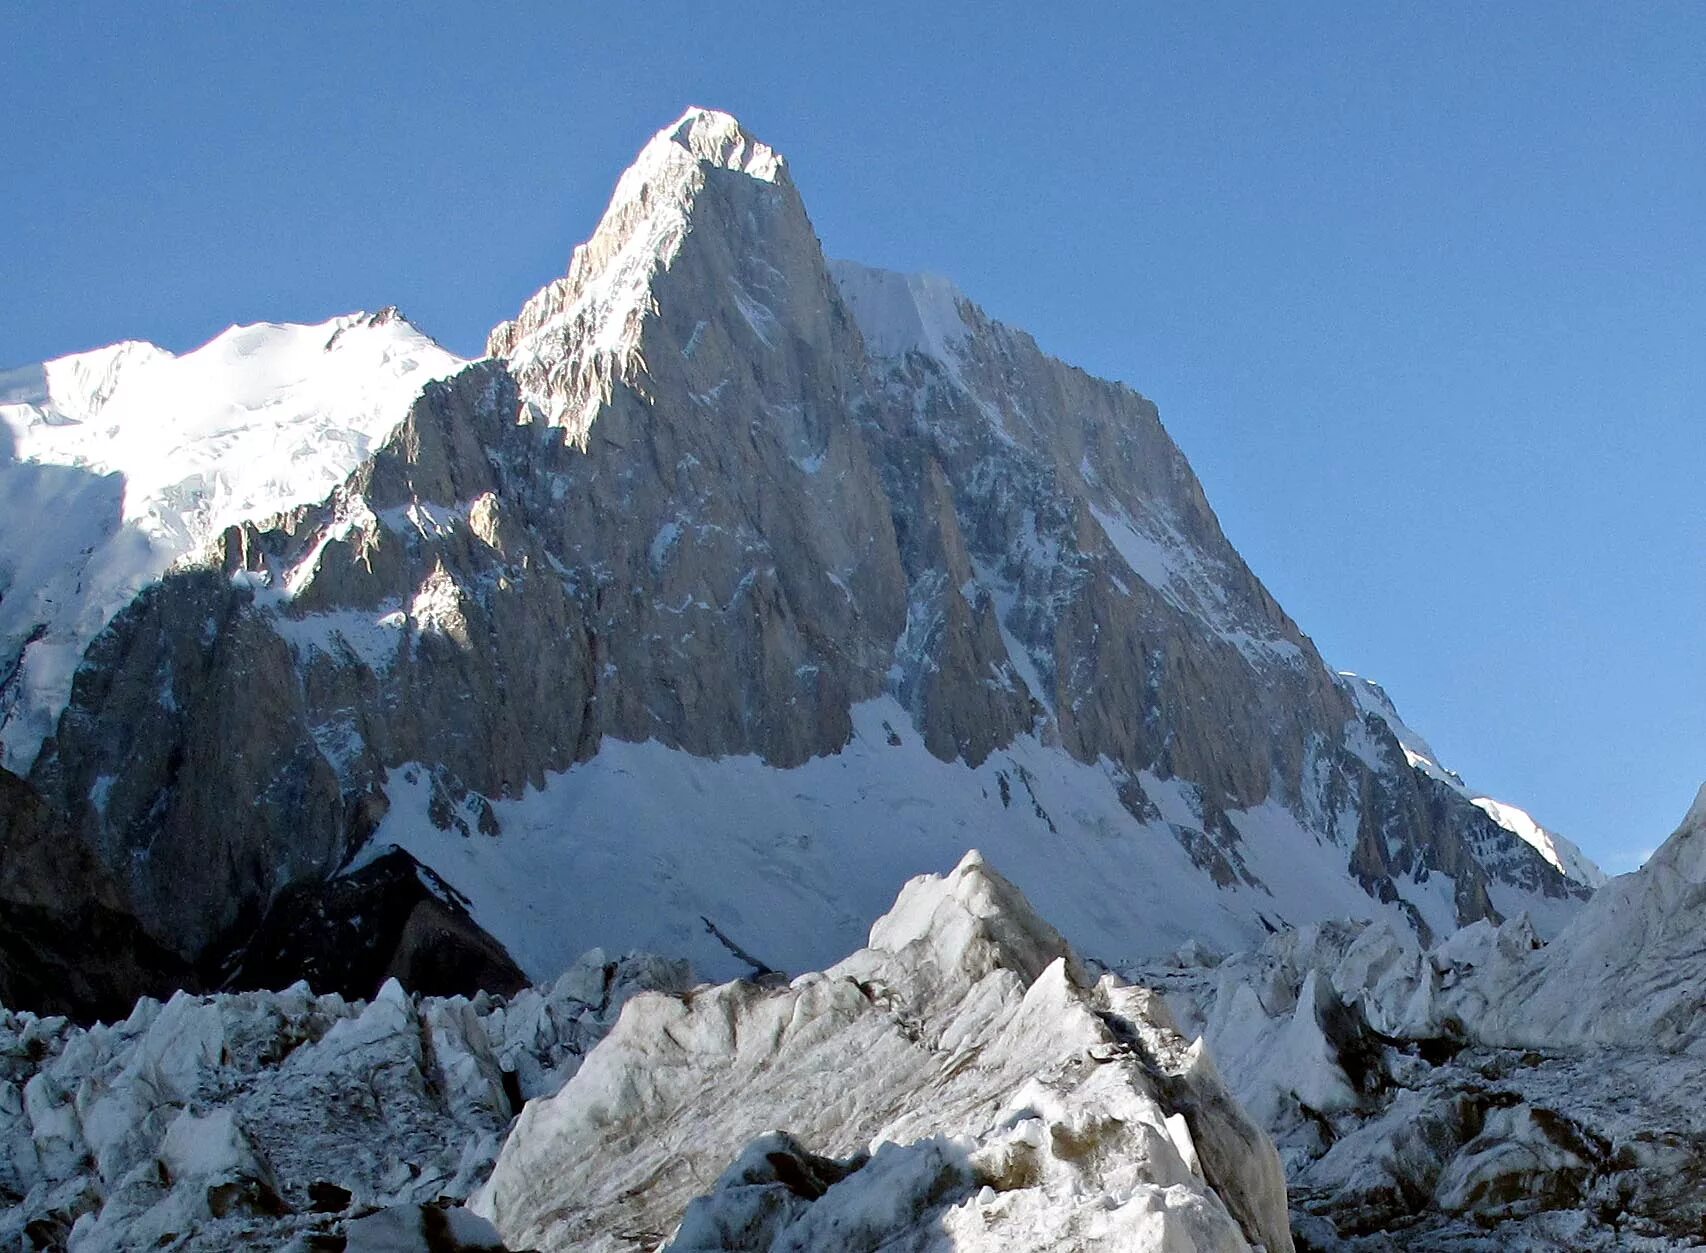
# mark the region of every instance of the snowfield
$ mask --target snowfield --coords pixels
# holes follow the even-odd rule
[[[840,753],[781,770],[748,755],[707,759],[656,744],[607,741],[597,756],[515,799],[491,802],[503,834],[473,840],[430,821],[431,771],[419,766],[393,770],[387,787],[392,805],[365,855],[400,846],[467,895],[475,921],[501,941],[531,978],[549,978],[591,944],[681,954],[706,974],[728,978],[751,970],[707,932],[706,918],[762,962],[783,971],[823,968],[858,944],[866,923],[911,876],[950,869],[968,847],[982,847],[1081,951],[1110,963],[1159,956],[1193,939],[1225,953],[1250,947],[1274,928],[1339,917],[1377,918],[1408,926],[1398,906],[1377,903],[1344,874],[1345,849],[1313,834],[1278,803],[1230,813],[1247,865],[1266,887],[1218,886],[1193,863],[1171,827],[1201,824],[1200,802],[1190,784],[1144,775],[1141,785],[1160,809],[1153,823],[1138,824],[1120,798],[1119,775],[1107,762],[1087,766],[1027,735],[976,768],[931,756],[900,703],[887,696],[854,708],[854,737]],[[1425,915],[1450,920],[1451,881],[1440,875],[1404,887]]]

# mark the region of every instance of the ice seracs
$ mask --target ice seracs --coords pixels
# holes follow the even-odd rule
[[[1704,786],[1681,824],[1639,871],[1610,880],[1545,949],[1488,963],[1455,996],[1452,1007],[1478,1037],[1489,1043],[1553,1048],[1630,1047],[1706,1053],[1706,1007],[1699,992],[1706,980],[1706,918],[1706,790]]]
[[[1195,950],[1136,974],[1162,988],[1186,1030],[1200,1030],[1233,1088],[1274,1137],[1287,1164],[1296,1230],[1319,1249],[1360,1248],[1358,1237],[1403,1229],[1408,1249],[1500,1247],[1596,1249],[1691,1247],[1706,1212],[1696,1182],[1706,1174],[1706,1105],[1701,906],[1706,900],[1706,793],[1642,870],[1610,881],[1546,944],[1523,917],[1496,926],[1484,919],[1425,949],[1408,932],[1382,924],[1336,923],[1273,936],[1256,951],[1211,961]]]
[[[616,1020],[623,1004],[642,988],[685,992],[693,982],[684,964],[638,954],[619,959],[589,953],[554,984],[508,997],[413,997],[390,980],[370,1002],[316,994],[300,984],[282,991],[141,1001],[126,1020],[86,1028],[0,1009],[0,1248],[67,1248],[83,1253],[118,1253],[166,1246],[211,1252],[236,1248],[321,1248],[347,1237],[349,1250],[389,1253],[501,1247],[485,1224],[452,1206],[483,1180],[520,1102],[555,1092]]]
[[[630,1001],[616,1028],[556,1097],[528,1105],[472,1208],[489,1218],[512,1246],[617,1250],[636,1231],[681,1250],[907,1248],[948,1250],[1127,1248],[1135,1250],[1290,1250],[1282,1177],[1274,1149],[1228,1096],[1203,1052],[1177,1035],[1158,1001],[1113,976],[1091,977],[1058,934],[974,851],[950,874],[912,880],[861,950],[831,969],[780,985],[746,981]]]

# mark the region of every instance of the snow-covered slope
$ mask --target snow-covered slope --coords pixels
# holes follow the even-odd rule
[[[389,309],[377,315],[356,314],[315,325],[234,326],[200,348],[179,357],[147,343],[128,342],[0,374],[0,681],[0,765],[25,773],[68,699],[71,677],[89,643],[117,612],[178,559],[197,552],[225,527],[323,499],[394,429],[425,382],[454,370],[462,363]]]
[[[558,1096],[526,1107],[473,1206],[515,1246],[616,1251],[641,1238],[680,1250],[1007,1250],[1291,1250],[1280,1165],[1271,1145],[1228,1097],[1204,1051],[1180,1038],[1153,997],[1109,975],[1096,980],[1015,889],[973,852],[950,875],[913,880],[870,933],[869,945],[831,969],[781,985],[737,982],[679,997],[639,997]]]
[[[1361,710],[1382,720],[1393,732],[1412,767],[1460,792],[1499,824],[1539,852],[1546,861],[1572,880],[1596,889],[1609,880],[1605,872],[1571,841],[1537,823],[1527,811],[1508,803],[1474,792],[1456,772],[1444,767],[1427,741],[1403,721],[1386,690],[1373,680],[1348,672],[1339,672]]]
[[[454,823],[435,825],[432,772],[416,766],[394,771],[387,782],[391,806],[366,855],[400,845],[458,887],[475,917],[535,979],[547,977],[589,944],[683,954],[708,976],[731,977],[751,970],[706,928],[706,919],[758,961],[787,971],[822,968],[858,944],[867,923],[909,877],[924,870],[946,871],[974,843],[1002,865],[1075,946],[1106,961],[1157,957],[1193,939],[1225,953],[1254,945],[1269,930],[1333,918],[1381,919],[1407,930],[1407,914],[1395,903],[1375,901],[1343,872],[1344,852],[1276,803],[1226,813],[1251,879],[1222,885],[1202,872],[1177,834],[1202,824],[1201,798],[1189,784],[1147,775],[1138,780],[1156,808],[1146,822],[1136,822],[1122,798],[1122,776],[1109,762],[1080,763],[1027,734],[974,768],[931,755],[898,702],[886,696],[854,708],[854,734],[840,752],[782,770],[749,755],[708,759],[657,744],[608,742],[592,760],[546,779],[519,798],[490,803],[498,836],[471,840]]]
[[[902,359],[910,352],[922,353],[952,370],[957,362],[958,346],[974,333],[960,309],[970,301],[949,278],[932,274],[902,274],[843,260],[830,260],[829,270],[843,299],[859,326],[868,350],[881,359]]]

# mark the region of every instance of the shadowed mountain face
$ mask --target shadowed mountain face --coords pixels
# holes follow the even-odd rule
[[[0,769],[0,973],[0,1005],[27,1007],[37,1012],[114,1019],[124,1017],[140,994],[162,995],[198,980],[190,965],[144,932],[105,866],[68,831],[62,819],[16,777]]]
[[[390,978],[424,996],[452,996],[478,988],[509,996],[526,986],[525,978],[501,947],[473,924],[455,890],[402,851],[393,849],[354,871],[326,880],[295,885],[282,893],[244,944],[237,966],[227,982],[234,987],[268,989],[306,979],[314,989],[356,999],[372,999]]]
[[[1585,892],[1464,797],[1411,768],[1386,722],[1364,712],[1227,542],[1190,468],[1143,397],[1045,356],[1028,336],[991,321],[945,283],[827,262],[783,160],[724,115],[693,110],[647,145],[569,270],[491,335],[490,357],[429,385],[327,501],[235,524],[129,604],[89,648],[57,727],[26,775],[31,800],[100,863],[148,936],[184,959],[208,958],[289,892],[332,876],[368,843],[399,844],[467,897],[472,914],[537,979],[595,942],[687,953],[714,974],[726,958],[702,915],[772,966],[800,968],[847,950],[903,879],[984,843],[1091,954],[1153,951],[1197,934],[1224,946],[1319,916],[1386,913],[1425,934]]]

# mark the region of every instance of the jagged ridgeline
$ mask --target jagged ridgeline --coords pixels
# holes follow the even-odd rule
[[[181,358],[133,343],[5,376],[0,621],[0,1000],[92,1012],[172,984],[278,983],[303,970],[353,996],[389,973],[439,992],[483,979],[549,978],[594,944],[684,955],[709,974],[820,967],[849,950],[910,874],[948,868],[975,842],[1088,954],[1113,960],[1161,953],[1191,938],[1230,948],[1313,918],[1381,916],[1424,937],[1527,909],[1543,930],[1560,924],[1586,887],[1441,772],[1412,764],[1389,708],[1361,704],[1228,544],[1195,476],[1144,397],[1044,355],[1029,336],[993,321],[946,282],[827,261],[783,159],[724,114],[694,109],[647,144],[569,269],[491,335],[488,358],[463,364],[391,312],[312,327],[242,327]],[[34,518],[74,497],[88,506],[75,535],[37,538]],[[124,942],[88,953],[90,919]],[[332,944],[304,938],[298,917],[322,918]]]

